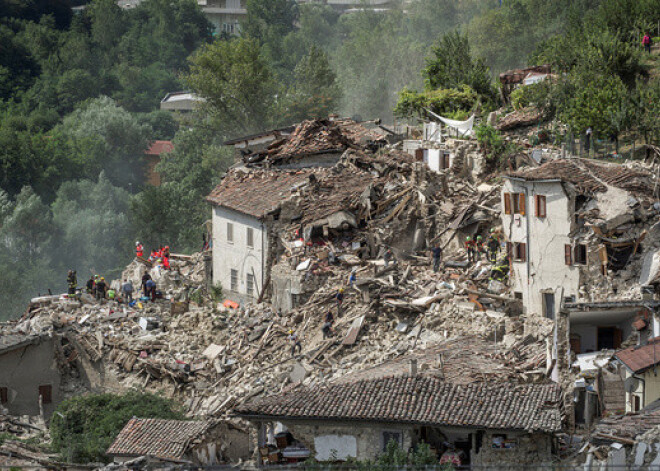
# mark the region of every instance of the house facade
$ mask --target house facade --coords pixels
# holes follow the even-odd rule
[[[240,35],[241,29],[241,24],[245,19],[247,15],[247,0],[197,0],[203,12],[208,20],[214,25],[215,31],[218,34],[222,33],[230,35]]]
[[[392,439],[404,450],[426,442],[436,453],[439,460],[454,458],[464,465],[515,464],[537,464],[552,460],[552,435],[561,429],[562,417],[559,407],[561,392],[556,384],[450,384],[432,376],[418,375],[405,375],[374,378],[306,388],[300,387],[283,395],[257,400],[240,407],[234,412],[256,425],[259,431],[259,458],[270,465],[288,459],[294,453],[310,456],[319,461],[356,459],[362,461],[375,459],[382,453]],[[286,435],[286,440],[277,440]]]
[[[528,314],[534,314],[553,319],[562,301],[560,296],[567,298],[578,294],[580,277],[579,268],[581,264],[586,264],[586,246],[583,253],[578,241],[573,240],[570,236],[573,226],[572,198],[567,194],[560,180],[552,179],[543,181],[527,180],[523,178],[507,177],[504,183],[502,193],[502,222],[509,255],[514,296],[521,298]],[[578,253],[582,258],[570,257],[574,251]]]
[[[220,284],[223,288],[225,295],[234,297],[238,301],[252,301],[258,299],[267,281],[273,255],[274,245],[270,239],[273,234],[270,228],[273,221],[278,217],[275,213],[281,203],[290,197],[297,187],[310,179],[307,171],[290,172],[275,170],[251,170],[234,169],[228,173],[207,199],[213,206],[212,220],[213,228],[213,284]]]
[[[644,345],[637,345],[618,351],[614,357],[623,365],[623,374],[626,384],[626,412],[638,412],[660,399],[660,379],[658,372],[660,361],[660,337],[654,337]]]
[[[49,418],[57,405],[62,399],[60,389],[61,377],[56,360],[56,339],[46,336],[36,336],[9,335],[0,337],[0,409],[7,409],[10,415],[39,415],[43,411],[44,418]]]

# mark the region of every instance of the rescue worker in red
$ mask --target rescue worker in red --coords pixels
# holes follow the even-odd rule
[[[143,257],[144,253],[144,250],[142,245],[138,240],[136,243],[136,256],[139,257]]]
[[[467,236],[465,241],[464,244],[467,254],[468,259],[468,263],[472,264],[475,260],[476,245],[474,240],[469,236]]]

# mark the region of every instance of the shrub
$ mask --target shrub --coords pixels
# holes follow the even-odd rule
[[[86,463],[91,462],[110,461],[105,452],[128,421],[133,417],[171,419],[183,420],[185,418],[178,405],[170,400],[156,395],[133,390],[121,395],[108,393],[77,396],[63,401],[57,408],[52,417],[50,429],[54,451],[61,453],[62,458],[70,462]]]

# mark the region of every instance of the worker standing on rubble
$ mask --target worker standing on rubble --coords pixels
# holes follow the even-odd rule
[[[499,238],[494,229],[491,229],[489,238],[487,243],[489,255],[489,261],[494,264],[497,260],[497,257],[499,253],[500,247],[500,243]]]
[[[433,261],[433,270],[437,273],[439,269],[442,262],[443,250],[440,246],[440,245],[436,243],[436,244],[432,249],[431,253]]]
[[[473,238],[471,236],[467,236],[465,241],[464,244],[466,250],[468,261],[469,265],[470,264],[474,263],[475,259],[475,250],[476,246],[475,241],[471,239]]]
[[[477,260],[481,261],[482,253],[487,255],[486,249],[484,245],[483,239],[481,235],[476,236],[475,247],[475,261]]]
[[[73,296],[76,294],[77,284],[77,278],[76,271],[74,270],[69,270],[68,273],[67,277],[68,291],[68,295]]]
[[[133,301],[133,293],[134,289],[132,283],[126,279],[125,278],[123,286],[122,287],[122,291],[123,297],[125,301],[127,304]]]
[[[147,296],[147,291],[146,284],[148,280],[151,280],[151,275],[147,272],[145,272],[142,277],[141,280],[141,288],[143,296]]]
[[[104,277],[100,277],[100,278],[96,283],[95,291],[96,299],[99,300],[104,299],[106,295],[107,286]]]
[[[142,244],[138,241],[136,241],[136,257],[141,258],[142,258],[144,254],[144,250]]]
[[[152,280],[151,277],[145,282],[146,291],[145,295],[149,297],[153,303],[154,300],[155,302],[156,294],[156,284],[153,279]]]
[[[342,304],[343,304],[344,296],[344,289],[340,288],[335,296],[336,301],[337,305],[337,309],[338,317],[341,316]]]
[[[93,294],[94,290],[95,282],[94,276],[92,275],[90,275],[90,279],[87,281],[86,286],[86,292],[89,294]]]
[[[348,286],[352,288],[354,284],[356,281],[356,268],[353,268],[349,276],[347,283]]]
[[[331,310],[328,310],[326,314],[324,319],[324,323],[322,327],[323,337],[325,339],[332,336],[332,325],[334,321],[334,317]]]
[[[288,339],[291,343],[292,344],[291,351],[291,358],[295,357],[295,354],[297,348],[300,354],[302,350],[302,346],[300,341],[297,335],[293,330],[289,330],[289,334]]]

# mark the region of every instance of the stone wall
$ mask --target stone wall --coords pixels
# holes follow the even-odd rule
[[[521,433],[501,433],[488,431],[484,434],[482,445],[478,453],[472,453],[472,465],[495,467],[494,469],[501,470],[507,469],[506,466],[511,464],[511,469],[521,469],[525,465],[531,465],[538,466],[552,461],[552,436],[540,433],[531,434]],[[493,448],[493,439],[498,435],[505,435],[507,439],[515,442],[512,448]]]
[[[355,437],[357,460],[370,460],[375,458],[382,452],[384,444],[383,432],[400,433],[403,449],[407,450],[412,446],[413,426],[378,424],[357,424],[345,422],[291,422],[287,421],[284,424],[296,439],[302,442],[311,452],[312,457],[316,456],[315,438],[319,437],[336,436],[340,437],[347,436]]]

